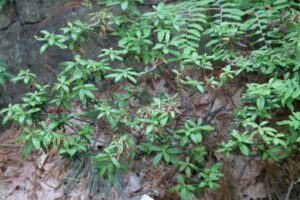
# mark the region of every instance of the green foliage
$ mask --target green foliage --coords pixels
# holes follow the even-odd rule
[[[104,151],[95,156],[95,163],[99,168],[99,175],[103,177],[107,177],[110,182],[113,183],[114,181],[114,172],[119,169],[127,169],[132,162],[135,157],[135,147],[136,145],[134,140],[130,135],[126,134],[125,134],[121,136],[115,136],[112,141],[110,145],[103,150]]]
[[[246,132],[241,135],[239,134],[237,130],[233,130],[231,133],[232,139],[233,140],[231,140],[225,144],[226,143],[223,143],[223,147],[220,149],[218,150],[221,152],[228,152],[232,151],[234,147],[238,147],[241,152],[246,156],[250,155],[249,154],[249,149],[248,145],[252,144],[252,143],[249,139],[250,136]]]
[[[194,191],[196,191],[197,188],[196,187],[194,184],[190,184],[186,183],[184,176],[180,174],[177,174],[176,177],[178,184],[172,187],[171,190],[172,191],[179,191],[181,199],[186,199],[191,200],[193,199],[193,195]]]
[[[56,35],[47,31],[44,30],[40,32],[44,34],[44,36],[43,37],[39,37],[35,36],[35,39],[39,41],[47,41],[47,43],[42,46],[40,50],[41,54],[42,53],[46,51],[48,47],[53,46],[57,46],[61,48],[61,49],[65,49],[68,47],[63,43],[65,42],[69,39],[66,36],[62,35]]]
[[[140,150],[141,150],[148,153],[156,152],[156,155],[153,160],[153,165],[157,165],[162,159],[167,163],[171,163],[169,162],[176,163],[177,161],[175,155],[178,154],[182,153],[182,151],[180,148],[174,147],[170,147],[169,145],[165,144],[161,144],[160,146],[156,146],[151,143],[145,143],[140,146]]]
[[[216,183],[223,175],[223,174],[219,172],[220,168],[221,165],[217,163],[218,164],[215,164],[209,168],[205,168],[203,172],[200,173],[200,175],[202,178],[202,179],[198,187],[202,188],[205,187],[211,188],[211,189],[220,187],[221,186],[217,183]]]
[[[208,125],[202,125],[203,121],[200,117],[197,121],[198,122],[195,122],[191,120],[187,120],[182,128],[176,131],[181,135],[179,136],[180,140],[180,145],[183,146],[184,146],[190,141],[196,144],[198,144],[202,142],[203,135],[202,137],[203,132],[212,131],[215,129],[212,126]]]
[[[3,85],[7,79],[12,77],[12,75],[8,72],[6,68],[8,67],[4,64],[4,63],[0,61],[0,85]]]
[[[300,98],[300,47],[299,4],[293,1],[285,0],[270,1],[208,0],[199,1],[191,0],[154,5],[151,10],[142,12],[136,5],[143,4],[142,0],[100,1],[106,8],[91,15],[92,20],[91,24],[79,21],[69,22],[58,35],[44,30],[36,39],[42,42],[41,54],[51,48],[69,49],[74,52],[74,59],[60,63],[61,68],[54,83],[41,85],[32,72],[23,70],[12,81],[22,81],[31,88],[20,103],[8,106],[1,111],[3,122],[13,121],[24,130],[17,140],[26,142],[22,153],[25,157],[33,148],[45,151],[55,147],[60,155],[76,158],[82,156],[93,156],[95,167],[101,176],[113,183],[115,179],[115,173],[129,169],[142,155],[151,157],[153,165],[173,165],[179,169],[176,173],[177,183],[170,189],[179,192],[182,199],[191,199],[198,195],[200,191],[219,187],[218,181],[222,176],[220,164],[206,164],[207,150],[205,138],[215,130],[204,116],[191,116],[183,107],[182,88],[192,93],[196,91],[201,95],[217,90],[222,90],[225,85],[235,79],[245,79],[246,88],[243,94],[241,108],[235,108],[236,118],[236,125],[230,132],[230,139],[221,142],[218,152],[225,152],[228,156],[233,153],[241,153],[245,156],[257,155],[264,159],[270,158],[279,161],[299,152],[300,128],[299,102]],[[108,35],[117,40],[117,46],[101,49],[97,60],[88,59],[81,49],[82,44],[91,37]],[[151,93],[145,83],[158,77],[164,78],[172,74],[169,94]],[[102,150],[94,151],[92,147],[95,133],[99,135],[98,124],[104,127],[102,131],[111,135],[110,141],[104,144]],[[102,85],[108,85],[113,82],[114,86],[110,88],[109,97],[100,95],[106,88]],[[121,9],[120,16],[112,15],[112,9]],[[244,77],[254,75],[257,80],[252,82]],[[192,74],[185,73],[191,68]],[[205,53],[199,49],[205,48]]]

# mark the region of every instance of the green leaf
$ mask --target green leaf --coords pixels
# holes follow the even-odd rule
[[[90,97],[91,99],[95,99],[95,98],[94,94],[90,91],[89,90],[85,90],[84,92],[86,96]]]
[[[187,32],[192,34],[200,38],[201,36],[200,32],[198,30],[194,29],[188,29],[188,31]]]
[[[21,154],[24,159],[30,152],[33,146],[31,142],[30,142],[26,143],[26,144],[22,150]]]
[[[296,99],[297,98],[300,96],[300,88],[299,88],[295,90],[292,96],[292,98]]]
[[[214,131],[214,127],[213,127],[209,125],[206,125],[202,126],[198,129],[205,131]]]
[[[147,135],[151,133],[154,127],[153,125],[148,125],[150,126],[147,126],[145,133]]]
[[[201,85],[197,85],[198,92],[199,91],[202,95],[204,92],[204,87]]]
[[[154,158],[152,162],[154,166],[155,165],[156,166],[160,161],[163,155],[162,151],[161,153],[157,154]]]
[[[123,2],[121,4],[121,8],[123,11],[127,9],[129,4],[128,1]]]
[[[160,120],[160,123],[163,128],[167,123],[168,119],[168,118],[166,115],[164,118]]]
[[[159,42],[162,42],[164,38],[165,34],[165,32],[163,31],[158,31],[157,36]]]
[[[74,156],[77,151],[77,148],[75,147],[70,148],[72,149],[68,149],[68,151],[67,151],[70,156]]]
[[[197,144],[201,142],[202,140],[202,135],[199,133],[195,133],[197,134],[193,134],[190,136],[192,141]]]
[[[300,42],[299,40],[296,48],[295,56],[296,54],[296,60],[299,66],[300,60]]]
[[[108,167],[106,166],[101,166],[101,169],[99,173],[100,176],[103,177],[108,169]]]
[[[127,78],[131,81],[136,84],[137,82],[137,81],[133,76],[127,75]]]
[[[180,195],[181,199],[191,199],[189,198],[188,197],[189,194],[187,193],[189,193],[186,187],[183,187],[180,192]]]
[[[250,155],[249,154],[249,148],[244,144],[239,144],[239,148],[242,153],[246,156]]]
[[[260,96],[257,100],[256,104],[257,102],[257,106],[258,110],[263,111],[264,109],[265,104],[265,100],[263,96]]]
[[[122,167],[121,166],[120,162],[114,157],[111,157],[111,159],[114,165],[118,168]]]
[[[200,31],[204,30],[203,29],[203,27],[199,24],[198,24],[192,23],[194,24],[189,24],[189,27],[195,28]]]
[[[231,134],[231,137],[232,135],[235,139],[239,139],[240,137],[240,135],[238,131],[236,130],[232,130],[230,134]]]
[[[29,136],[25,133],[21,133],[23,134],[18,135],[15,140],[16,142],[20,142],[27,139],[28,137]]]
[[[41,148],[41,141],[36,138],[32,138],[32,140],[31,140],[34,147],[38,150]]]
[[[227,9],[223,12],[228,12],[234,15],[236,15],[243,16],[245,13],[239,9],[233,8],[229,8],[231,9]]]
[[[182,153],[182,150],[179,148],[171,147],[173,148],[168,148],[167,151],[168,153],[173,154],[178,154]]]
[[[185,171],[185,172],[187,176],[187,177],[191,177],[191,170],[188,166]]]
[[[209,47],[215,45],[220,42],[219,40],[215,39],[210,41],[206,44],[206,47]]]
[[[185,146],[188,141],[188,136],[182,136],[182,137],[180,141],[180,146]]]
[[[46,51],[47,47],[48,49],[48,44],[45,44],[43,45],[42,46],[40,49],[40,52],[41,54]]]
[[[287,3],[287,0],[276,0],[274,3],[275,5],[278,4]]]
[[[78,68],[77,67],[74,71],[73,75],[73,79],[75,80],[83,78],[82,77],[82,71]]]
[[[201,188],[205,187],[206,186],[206,182],[205,181],[201,181],[198,187]]]
[[[168,151],[163,151],[163,156],[165,161],[168,163],[170,162],[170,155],[166,152]]]

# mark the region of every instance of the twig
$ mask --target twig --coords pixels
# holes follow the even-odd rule
[[[270,189],[270,182],[268,178],[270,176],[267,174],[264,178],[264,180],[266,187],[265,186],[266,189],[268,200],[272,200],[272,195]]]
[[[1,147],[4,148],[18,148],[22,147],[22,145],[14,144],[0,144],[0,149]]]
[[[204,120],[208,118],[211,113],[212,109],[219,94],[220,90],[218,90],[214,95],[214,96],[210,103],[210,106],[206,113],[204,117]]]
[[[52,73],[56,78],[57,76],[57,75],[55,71],[50,65],[46,64],[45,65],[46,70],[47,70]]]
[[[206,115],[203,119],[203,120],[205,123],[209,123],[221,112],[225,110],[226,112],[226,107],[228,102],[226,102],[226,103],[215,110],[215,111],[208,113],[208,115]]]
[[[293,180],[290,184],[289,189],[288,187],[288,191],[286,195],[285,200],[288,200],[294,185],[294,181]]]
[[[244,174],[247,167],[250,163],[250,162],[254,160],[254,158],[252,158],[246,162],[243,167],[242,170],[239,175],[239,179],[237,183],[240,184],[242,180]]]

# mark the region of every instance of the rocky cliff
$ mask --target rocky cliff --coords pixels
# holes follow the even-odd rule
[[[34,36],[44,29],[51,31],[56,32],[69,21],[80,18],[85,18],[91,10],[81,6],[81,2],[76,0],[13,0],[8,3],[2,11],[0,11],[0,60],[1,60],[8,65],[8,69],[12,74],[17,74],[20,69],[29,69],[39,76],[40,81],[49,81],[50,79],[49,71],[47,71],[45,65],[46,63],[54,67],[60,61],[66,60],[72,53],[63,53],[57,49],[48,51],[46,55],[40,55],[39,50],[41,43],[35,40]],[[0,105],[4,105],[10,102],[14,102],[22,96],[24,92],[24,90],[21,85],[8,84],[10,85],[0,89]]]
[[[29,69],[36,74],[40,81],[45,82],[51,81],[51,74],[46,66],[48,65],[57,70],[57,63],[58,63],[72,57],[73,52],[63,52],[58,49],[49,49],[45,55],[40,55],[39,50],[41,43],[35,40],[34,36],[44,29],[52,32],[56,32],[68,22],[77,19],[85,20],[92,10],[81,6],[81,0],[9,0],[7,5],[0,11],[0,61],[4,62],[8,67],[8,69],[12,74],[16,75],[20,69]],[[26,90],[22,84],[13,84],[9,82],[4,86],[0,86],[0,109],[10,103],[14,103],[18,101],[23,97]],[[90,45],[96,43],[90,43],[88,50],[93,51],[97,48],[97,45]],[[1,133],[4,127],[0,123],[0,131]]]

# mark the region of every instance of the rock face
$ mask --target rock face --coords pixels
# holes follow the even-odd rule
[[[92,8],[86,8],[81,5],[82,0],[9,0],[7,5],[0,12],[0,60],[8,65],[8,69],[12,74],[16,75],[20,69],[29,69],[38,76],[39,81],[43,82],[47,82],[51,81],[51,73],[47,69],[46,64],[56,69],[59,62],[68,60],[73,57],[74,52],[61,51],[57,48],[49,48],[44,56],[38,53],[42,43],[35,40],[34,36],[40,33],[41,30],[47,30],[51,32],[58,32],[60,28],[65,26],[67,22],[77,19],[83,20],[87,20],[88,14],[98,8],[95,6]],[[22,84],[15,85],[11,83],[7,83],[4,87],[0,85],[0,108],[10,103],[15,103],[23,97],[26,90]],[[113,38],[108,38],[108,40],[100,42],[90,41],[85,44],[84,52],[92,59],[99,50],[99,46],[109,46],[114,44]],[[169,2],[174,0],[148,0],[140,9],[148,9],[159,2]],[[1,131],[1,122],[0,124],[0,133]]]
[[[46,55],[40,55],[39,50],[41,43],[34,39],[34,35],[38,35],[41,30],[46,30],[56,32],[68,22],[77,19],[83,19],[93,10],[82,7],[79,0],[11,0],[0,13],[0,60],[7,64],[9,71],[13,74],[17,74],[20,69],[29,69],[36,74],[40,81],[47,82],[51,79],[50,72],[46,70],[45,63],[56,69],[57,62],[58,63],[72,57],[72,52],[64,53],[57,49],[50,49]],[[23,97],[26,90],[22,84],[16,85],[9,83],[4,87],[0,85],[0,108],[10,103],[13,103],[19,100]],[[88,47],[91,50],[97,48],[96,45]],[[0,134],[2,128],[0,124]]]
[[[13,6],[9,6],[7,7],[3,10],[0,11],[0,30],[6,29],[8,26],[15,22],[17,18],[15,10]]]
[[[69,1],[70,3],[70,0],[54,0],[50,1],[44,0],[25,0],[27,1],[21,0],[16,0],[15,4],[16,14],[17,12],[19,18],[22,23],[32,23],[39,22],[43,19],[49,16],[58,6],[68,2]]]
[[[0,14],[0,60],[8,65],[8,69],[12,74],[17,74],[20,69],[29,69],[37,75],[41,81],[49,81],[49,72],[45,70],[45,64],[47,63],[51,66],[70,57],[70,54],[63,54],[57,49],[48,51],[46,55],[40,55],[39,50],[41,43],[35,40],[34,36],[44,29],[55,32],[69,21],[80,18],[84,18],[90,10],[89,10],[80,6],[80,1],[66,0],[14,0],[9,3]],[[8,86],[0,88],[0,106],[12,102],[14,102],[22,96],[23,96],[24,90],[21,85],[15,85],[9,84]]]

